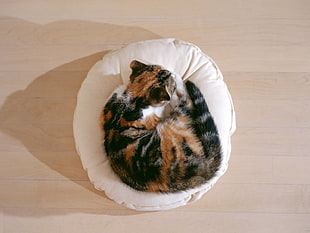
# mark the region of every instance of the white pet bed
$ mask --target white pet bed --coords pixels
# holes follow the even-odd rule
[[[150,40],[131,44],[123,48],[111,52],[106,55],[91,68],[78,93],[77,104],[75,111],[73,123],[74,137],[77,151],[80,156],[84,169],[86,169],[90,180],[98,190],[104,191],[107,196],[116,202],[132,209],[146,211],[165,210],[185,205],[189,203],[197,200],[215,184],[219,177],[223,175],[227,169],[231,148],[230,137],[235,130],[235,115],[231,98],[220,71],[214,61],[203,53],[199,48],[192,44],[182,41],[174,39],[161,39],[159,40]],[[113,173],[108,160],[102,148],[102,133],[99,126],[99,117],[103,107],[108,98],[115,89],[119,86],[128,83],[131,70],[129,66],[130,62],[135,59],[139,60],[147,64],[157,64],[181,75],[184,80],[189,79],[195,83],[200,89],[204,95],[218,128],[222,144],[224,157],[221,168],[215,177],[207,183],[197,188],[186,191],[171,194],[149,193],[134,190],[121,182],[119,178]]]

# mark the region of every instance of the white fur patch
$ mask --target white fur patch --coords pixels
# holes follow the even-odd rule
[[[156,114],[158,117],[163,118],[164,116],[164,112],[166,105],[162,106],[157,106],[159,107],[150,106],[147,108],[142,110],[143,115],[143,119],[144,119],[149,116],[153,114]]]
[[[184,82],[182,78],[179,74],[175,73],[172,73],[172,76],[176,83],[176,90],[171,97],[170,104],[171,108],[174,108],[179,104],[180,100],[179,101],[180,96],[188,94],[187,93],[184,83]]]
[[[182,78],[179,74],[175,73],[172,73],[172,76],[176,83],[176,87],[178,91],[183,91],[185,90],[184,83]]]

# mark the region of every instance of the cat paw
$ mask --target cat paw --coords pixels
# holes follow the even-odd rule
[[[179,98],[177,94],[176,95],[176,91],[171,97],[170,102],[169,104],[172,109],[176,108],[175,107],[179,105]]]
[[[183,102],[187,100],[187,92],[183,81],[180,75],[173,73],[172,76],[175,82],[176,88],[176,89],[174,93],[171,97],[170,104],[171,107],[174,108],[178,106],[183,103]]]
[[[183,81],[181,76],[180,75],[176,73],[172,73],[172,76],[175,82],[176,86],[176,92],[175,90],[176,95],[180,98],[182,95],[186,94],[186,89]]]

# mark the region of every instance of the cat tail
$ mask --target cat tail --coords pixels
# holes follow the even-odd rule
[[[203,144],[205,155],[208,157],[218,157],[221,153],[221,145],[219,136],[217,128],[213,118],[210,112],[205,99],[203,95],[197,86],[191,81],[187,81],[185,84],[189,96],[192,101],[193,106],[190,114],[193,120],[192,126],[197,136],[199,137]]]

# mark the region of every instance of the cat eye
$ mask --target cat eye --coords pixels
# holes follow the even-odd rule
[[[164,87],[155,87],[157,88],[152,88],[149,93],[149,101],[154,104],[155,103],[160,103],[164,101],[168,101],[170,100],[170,96]]]

